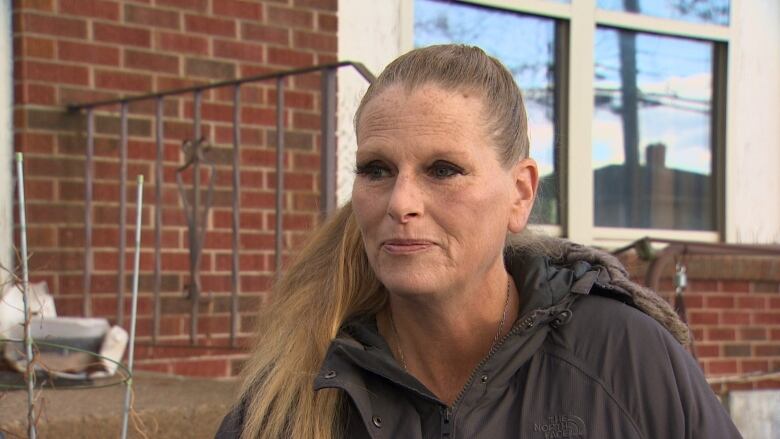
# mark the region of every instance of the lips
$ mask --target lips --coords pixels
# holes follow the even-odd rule
[[[430,249],[435,245],[432,241],[415,239],[393,239],[382,242],[381,248],[386,252],[392,254],[408,254],[420,252]]]

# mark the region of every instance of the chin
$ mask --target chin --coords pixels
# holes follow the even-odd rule
[[[404,296],[411,296],[431,294],[445,286],[447,282],[430,273],[426,273],[418,268],[411,272],[404,270],[393,270],[389,272],[379,273],[378,277],[389,293]]]

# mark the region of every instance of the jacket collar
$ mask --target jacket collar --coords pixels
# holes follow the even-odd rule
[[[519,318],[508,335],[497,344],[480,367],[486,370],[502,371],[500,375],[512,375],[536,350],[543,340],[549,328],[549,323],[556,321],[577,294],[587,294],[599,278],[602,268],[591,266],[588,262],[578,261],[568,266],[554,265],[547,256],[507,255],[506,266],[520,292]],[[423,398],[441,403],[425,386],[401,368],[392,355],[389,345],[379,333],[374,314],[350,319],[342,327],[338,335],[329,348],[319,375],[315,380],[315,390],[328,387],[337,387],[345,389],[355,398],[350,388],[356,390],[364,387],[362,381],[363,372],[368,372],[401,386]]]

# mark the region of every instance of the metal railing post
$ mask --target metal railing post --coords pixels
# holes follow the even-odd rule
[[[127,102],[122,102],[121,106],[120,137],[120,201],[119,216],[120,234],[119,238],[118,273],[117,322],[118,326],[123,326],[124,320],[124,301],[125,283],[126,243],[126,213],[127,191],[126,183],[127,177],[127,153],[128,131],[128,106]]]
[[[322,106],[321,113],[321,197],[320,208],[322,215],[326,216],[335,210],[336,205],[335,201],[336,185],[335,177],[336,167],[336,146],[335,142],[336,108],[336,70],[332,68],[326,68],[322,70],[321,84],[322,82],[321,99]]]

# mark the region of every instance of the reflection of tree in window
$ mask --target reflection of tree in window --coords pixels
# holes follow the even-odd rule
[[[730,0],[643,0],[628,2],[624,0],[598,0],[598,8],[644,14],[651,16],[700,23],[708,23],[720,25],[729,25]]]
[[[594,167],[595,225],[600,226],[710,230],[713,226],[710,128],[712,43],[601,28],[597,32],[594,149]],[[609,140],[609,133],[618,131],[619,135]],[[635,5],[635,0],[625,0],[627,6]]]

